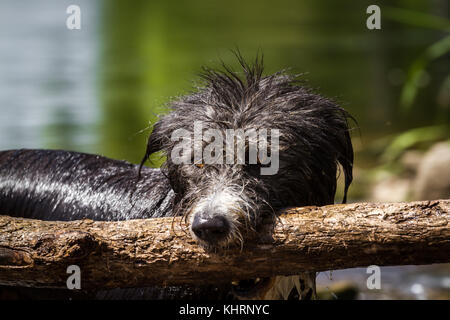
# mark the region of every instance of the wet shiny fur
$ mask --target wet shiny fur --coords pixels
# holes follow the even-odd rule
[[[57,150],[13,150],[0,152],[0,211],[9,215],[44,220],[61,220],[65,221],[86,218],[97,220],[122,220],[168,216],[172,208],[173,193],[166,178],[159,169],[155,169],[144,167],[141,173],[141,180],[137,178],[138,167],[127,162],[109,159],[101,156]]]

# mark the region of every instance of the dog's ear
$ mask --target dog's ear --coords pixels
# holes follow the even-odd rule
[[[342,167],[344,171],[345,185],[344,190],[344,194],[342,203],[346,203],[347,197],[348,189],[353,179],[353,167],[354,155],[352,143],[350,135],[347,128],[342,139],[340,148],[341,150],[338,160]]]
[[[162,120],[158,120],[153,126],[152,132],[149,137],[147,142],[146,151],[144,156],[140,164],[138,173],[138,177],[140,178],[141,172],[141,170],[145,162],[149,159],[150,155],[156,152],[163,150],[163,133],[161,132],[162,124],[161,125]]]

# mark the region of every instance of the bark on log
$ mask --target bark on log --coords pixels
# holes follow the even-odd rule
[[[181,219],[163,218],[114,222],[99,222],[88,220],[65,222],[52,222],[0,216],[0,284],[7,285],[41,287],[65,287],[68,275],[65,271],[69,265],[78,265],[81,269],[81,285],[83,289],[125,287],[140,287],[152,285],[196,284],[228,282],[232,280],[279,275],[290,275],[309,270],[320,271],[372,265],[400,265],[450,262],[450,200],[440,200],[405,203],[362,203],[290,209],[281,217],[274,230],[272,243],[248,242],[242,251],[238,249],[228,250],[224,253],[209,253],[198,247],[182,227]]]

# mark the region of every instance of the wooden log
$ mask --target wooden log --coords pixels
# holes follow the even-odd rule
[[[234,280],[281,275],[297,274],[302,271],[321,271],[366,266],[374,264],[378,266],[441,263],[450,261],[450,200],[438,200],[406,203],[361,203],[289,209],[281,216],[273,231],[273,241],[247,242],[243,249],[237,248],[215,253],[208,252],[195,244],[180,218],[162,218],[109,222],[86,220],[66,222],[53,222],[0,216],[0,285],[39,287],[66,287],[67,272],[68,265],[78,265],[81,270],[81,285],[83,289],[126,287],[140,287],[154,285],[198,284],[229,282]]]

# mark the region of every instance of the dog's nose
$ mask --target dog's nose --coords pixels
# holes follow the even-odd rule
[[[224,217],[220,216],[216,216],[209,218],[203,218],[199,216],[195,216],[191,228],[194,233],[198,238],[208,242],[214,243],[219,241],[226,237],[229,231],[229,225]]]

